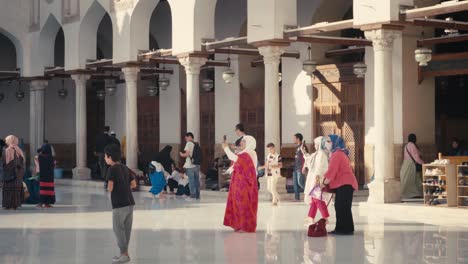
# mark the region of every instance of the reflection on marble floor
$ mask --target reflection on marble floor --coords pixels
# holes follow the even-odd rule
[[[361,217],[356,205],[354,209],[356,228],[356,235],[348,237],[307,238],[303,219],[308,209],[300,203],[285,203],[276,208],[272,207],[267,203],[262,203],[259,208],[257,234],[237,234],[222,226],[224,210],[224,198],[208,197],[199,202],[190,202],[174,198],[156,201],[152,199],[145,193],[136,193],[137,207],[135,212],[130,251],[133,263],[227,263],[238,264],[261,263],[307,263],[448,263],[468,263],[468,229],[455,227],[431,225],[410,221],[393,220],[390,213],[384,218],[367,214]],[[64,187],[59,187],[57,199],[60,205],[51,210],[40,210],[27,206],[16,212],[0,210],[0,264],[42,263],[111,263],[110,259],[117,253],[117,248],[112,230],[110,204],[106,193],[100,189]],[[334,218],[332,214],[329,230],[334,226]]]

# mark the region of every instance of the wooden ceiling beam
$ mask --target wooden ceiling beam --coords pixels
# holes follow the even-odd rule
[[[264,60],[262,59],[258,59],[251,62],[251,67],[256,67],[263,66],[264,64]]]
[[[413,20],[413,24],[419,26],[431,27],[436,28],[446,29],[467,30],[468,30],[468,22],[454,21],[450,21],[439,19],[419,18]]]
[[[162,64],[180,64],[179,60],[177,59],[169,58],[171,59],[165,58],[156,57],[154,58],[150,58],[149,61],[150,63],[155,64],[155,63]]]
[[[204,64],[208,67],[227,67],[229,66],[229,62],[225,61],[218,61],[210,60],[212,61],[208,61]]]
[[[218,54],[224,54],[243,55],[256,56],[260,56],[258,49],[235,48],[234,48],[217,48],[219,49],[214,49],[213,53]],[[300,53],[298,52],[286,52],[282,54],[282,57],[287,57],[294,58],[298,59],[300,57]]]
[[[152,68],[151,68],[141,68],[140,71],[140,73],[145,74],[163,74],[161,73],[168,74],[173,74],[174,71],[171,69]]]
[[[338,57],[346,55],[353,54],[365,53],[365,47],[348,47],[350,48],[342,49],[330,50],[325,53],[325,57],[330,58],[334,57]]]
[[[163,57],[167,57],[172,56],[172,49],[158,49],[160,50],[148,51],[139,51],[138,58],[139,61],[146,61],[153,58]]]
[[[247,36],[243,36],[245,37],[233,38],[235,37],[228,38],[218,41],[206,42],[202,44],[202,48],[206,51],[206,50],[210,50],[220,48],[236,46],[248,44],[247,41]]]
[[[468,41],[468,34],[462,34],[458,35],[446,36],[434,38],[430,38],[419,40],[418,39],[417,44],[419,47],[426,46],[430,46],[436,44],[450,43],[457,42]]]
[[[287,38],[310,35],[310,34],[314,34],[326,32],[337,31],[345,29],[353,28],[353,19],[350,19],[341,21],[333,22],[323,22],[314,24],[309,26],[296,28],[294,29],[288,29],[284,31],[284,37]]]
[[[44,71],[44,75],[46,76],[51,75],[58,73],[63,73],[65,71],[64,67],[46,67]]]
[[[20,72],[18,71],[0,71],[0,77],[16,77],[16,78],[20,76]]]
[[[468,1],[450,1],[448,2],[444,2],[440,4],[435,5],[421,8],[417,8],[404,10],[401,10],[400,13],[401,20],[409,20],[419,18],[429,17],[446,14],[464,11],[468,10]]]
[[[366,40],[367,39],[351,38],[340,37],[320,36],[305,36],[303,37],[298,37],[295,39],[299,42],[313,43],[332,44],[342,45],[357,46],[372,46],[372,41]]]
[[[88,60],[86,64],[86,69],[90,69],[99,67],[104,66],[114,65],[113,64],[113,60],[111,59],[102,59],[100,60]]]

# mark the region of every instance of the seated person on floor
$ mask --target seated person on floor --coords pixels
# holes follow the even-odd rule
[[[164,170],[163,166],[159,163],[155,161],[152,161],[149,166],[149,176],[152,186],[152,187],[149,192],[151,192],[155,198],[159,198],[160,195],[166,185],[166,180],[164,174]]]

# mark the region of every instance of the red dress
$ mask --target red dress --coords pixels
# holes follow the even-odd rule
[[[227,203],[224,220],[224,225],[231,227],[236,230],[241,230],[247,232],[255,232],[256,230],[258,199],[258,189],[255,165],[248,153],[240,153],[238,157],[237,161],[235,162],[231,179]]]

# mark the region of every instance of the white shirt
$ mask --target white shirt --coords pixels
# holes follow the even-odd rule
[[[183,167],[186,168],[194,168],[195,166],[192,162],[191,157],[193,154],[193,150],[195,146],[196,145],[192,142],[190,141],[188,142],[187,142],[185,147],[184,150],[188,155],[186,158],[186,159],[185,163]]]
[[[277,165],[282,161],[281,157],[278,153],[272,154],[270,152],[266,158],[265,164],[268,164],[268,167],[265,172],[267,177],[268,170],[272,175],[270,176],[280,176],[280,169],[278,168],[272,168],[272,165]]]
[[[177,171],[175,169],[169,177],[169,179],[173,179],[178,182],[179,182],[179,181],[181,177],[180,173]]]

